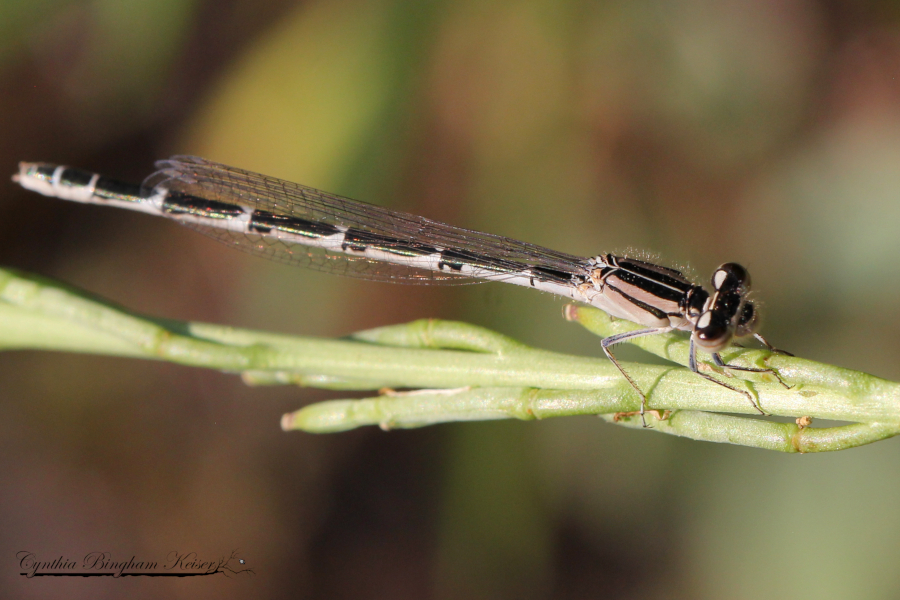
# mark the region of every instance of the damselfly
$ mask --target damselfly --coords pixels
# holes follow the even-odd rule
[[[612,345],[643,336],[679,330],[690,333],[689,368],[700,376],[746,396],[759,413],[765,414],[751,395],[698,370],[697,349],[710,353],[717,366],[736,370],[775,373],[771,370],[727,365],[719,355],[735,338],[751,335],[772,350],[771,345],[756,332],[758,313],[748,295],[751,281],[747,270],[735,263],[722,264],[712,275],[712,293],[690,282],[681,272],[634,258],[610,254],[581,258],[505,237],[455,227],[413,215],[358,202],[312,188],[190,156],[177,156],[156,163],[157,170],[140,185],[124,183],[78,169],[41,163],[21,163],[13,180],[26,188],[48,196],[85,203],[119,207],[165,216],[231,245],[272,259],[354,277],[409,283],[465,283],[501,281],[556,294],[600,308],[612,316],[639,324],[645,328],[603,338],[602,349],[640,396],[643,420],[647,397],[610,351]]]

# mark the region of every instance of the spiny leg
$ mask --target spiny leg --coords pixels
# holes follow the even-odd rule
[[[745,372],[766,373],[773,375],[784,388],[788,389],[792,389],[792,387],[785,383],[776,370],[769,368],[761,368],[730,365],[724,362],[719,353],[712,353],[713,360],[717,366],[732,370]]]
[[[717,379],[706,373],[700,372],[698,366],[696,356],[696,346],[692,337],[689,347],[689,366],[691,370],[698,375],[710,381],[747,397],[753,407],[762,415],[767,415],[754,399],[752,395],[745,390],[741,390]],[[717,353],[712,353],[714,360],[719,367],[723,366],[728,367],[728,365],[719,364],[720,357],[717,358]]]
[[[779,349],[770,344],[763,336],[755,332],[752,336],[765,346],[768,350],[778,354],[782,354],[793,357],[794,355],[790,352]]]
[[[650,335],[665,333],[672,331],[673,327],[663,327],[620,333],[604,338],[601,342],[601,347],[606,355],[641,397],[641,404],[639,413],[641,417],[643,427],[648,427],[645,418],[647,400],[645,394],[631,377],[624,369],[609,349],[613,345],[635,338]]]

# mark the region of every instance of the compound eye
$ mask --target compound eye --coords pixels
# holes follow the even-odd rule
[[[727,320],[709,311],[701,315],[696,324],[693,334],[694,339],[698,346],[709,352],[717,352],[727,347],[731,340],[733,333],[729,323]]]
[[[736,263],[726,263],[717,268],[712,277],[712,284],[715,290],[719,290],[726,288],[732,288],[742,287],[746,289],[750,287],[750,276],[748,271],[742,266]]]
[[[738,320],[736,334],[739,338],[752,333],[756,330],[759,323],[758,314],[752,302],[747,301],[743,306]]]

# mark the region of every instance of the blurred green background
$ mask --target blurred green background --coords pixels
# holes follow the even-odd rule
[[[723,261],[747,264],[765,311],[764,333],[772,342],[805,357],[900,379],[900,9],[896,2],[835,0],[638,2],[438,0],[152,0],[0,0],[0,162],[11,175],[20,159],[71,164],[130,181],[147,176],[155,159],[189,153],[407,211],[581,255],[638,248],[656,252],[674,267],[690,264],[702,282]],[[900,484],[897,440],[833,455],[789,456],[621,429],[592,418],[448,425],[385,433],[374,428],[327,436],[280,432],[279,415],[315,400],[349,395],[314,390],[247,388],[234,376],[147,361],[10,351],[0,356],[0,596],[23,598],[566,598],[900,598]],[[370,283],[294,269],[241,254],[161,219],[40,198],[7,182],[0,203],[1,264],[58,278],[148,314],[308,335],[334,335],[428,316],[467,320],[550,350],[599,355],[599,341],[561,318],[561,299],[510,286],[422,287]],[[219,557],[237,548],[257,574],[253,577],[125,580],[22,579],[14,553],[28,549],[50,559],[104,549],[118,556],[160,557],[175,549]]]

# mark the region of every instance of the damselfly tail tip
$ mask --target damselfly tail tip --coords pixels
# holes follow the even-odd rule
[[[31,163],[19,162],[18,167],[19,171],[13,174],[11,178],[13,182],[19,184],[21,181],[21,179],[25,174]]]
[[[48,177],[42,176],[41,171],[42,167],[48,167],[52,173],[52,166],[43,163],[25,162],[19,162],[18,166],[19,171],[11,177],[12,181],[26,189],[48,196],[53,196],[51,183]]]
[[[23,182],[27,181],[29,174],[35,170],[39,165],[39,163],[20,161],[18,164],[18,172],[12,175],[11,180],[17,184],[24,185]]]

